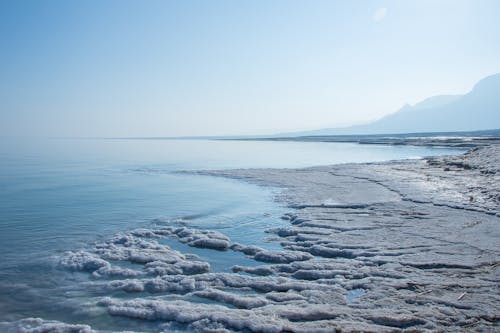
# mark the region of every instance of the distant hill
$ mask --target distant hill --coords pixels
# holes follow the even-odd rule
[[[464,95],[446,95],[430,97],[412,106],[406,105],[396,112],[371,123],[343,128],[325,129],[304,132],[288,133],[283,136],[322,135],[348,135],[371,134],[406,133],[423,132],[446,132],[483,130],[500,128],[500,73],[487,77],[478,82],[470,92]]]

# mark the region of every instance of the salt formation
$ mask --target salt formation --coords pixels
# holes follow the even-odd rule
[[[170,227],[165,227],[157,231],[157,232],[168,236],[177,238],[180,242],[185,243],[190,246],[202,248],[212,249],[219,250],[226,250],[230,247],[230,242],[229,238],[221,233],[215,231],[190,229],[185,227],[178,228]]]
[[[88,272],[92,278],[85,284],[97,294],[96,304],[111,315],[140,320],[157,326],[156,331],[184,330],[202,332],[348,332],[495,331],[499,321],[500,303],[497,280],[500,275],[499,218],[500,182],[498,168],[499,147],[493,146],[475,150],[463,156],[383,163],[345,165],[294,170],[241,170],[204,172],[213,175],[236,178],[261,184],[271,184],[284,188],[279,200],[294,208],[282,218],[290,222],[289,227],[267,230],[278,237],[283,250],[270,250],[250,244],[234,243],[220,232],[160,224],[119,234],[84,250],[65,253],[60,259],[60,265],[72,271]],[[209,259],[211,251],[235,251],[255,260],[255,265],[234,265],[231,272],[211,271],[210,264],[195,256],[178,252],[161,242],[166,236],[187,245],[203,249]],[[40,327],[57,332],[60,324],[30,319],[12,324],[30,332],[44,332],[29,327]],[[74,326],[82,332],[92,332],[88,326]],[[355,298],[348,300],[348,294],[360,291]],[[73,326],[68,326],[60,332],[72,332]]]
[[[0,330],[5,333],[97,333],[96,331],[92,330],[90,326],[86,325],[80,325],[68,324],[56,321],[46,321],[39,318],[27,318],[18,321],[6,323],[0,323]]]

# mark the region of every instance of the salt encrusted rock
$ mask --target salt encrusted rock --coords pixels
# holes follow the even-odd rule
[[[210,265],[205,262],[193,260],[189,260],[187,256],[173,250],[169,247],[150,240],[144,240],[131,234],[122,234],[117,235],[106,241],[95,244],[94,248],[90,249],[93,253],[85,251],[67,252],[61,257],[59,261],[61,266],[73,270],[86,271],[99,278],[106,277],[114,277],[127,278],[136,277],[147,274],[152,275],[179,275],[177,274],[189,275],[205,273],[210,271]],[[116,261],[123,261],[133,263],[144,264],[144,271],[139,271],[134,269],[113,265],[105,259]],[[141,228],[140,234],[145,235],[150,234]],[[143,290],[144,288],[136,288],[132,286],[130,290],[138,289]]]
[[[153,231],[149,229],[143,228],[138,228],[128,232],[132,235],[137,237],[152,238],[159,238],[160,236]]]
[[[314,257],[310,254],[305,252],[293,251],[276,251],[265,250],[258,252],[254,255],[254,259],[259,261],[273,263],[288,263],[296,261],[303,261],[308,260]]]
[[[298,234],[299,230],[288,228],[276,228],[272,229],[266,230],[266,232],[274,233],[281,237],[295,236]]]
[[[186,258],[177,251],[171,250],[167,245],[162,245],[155,241],[144,240],[129,234],[119,234],[105,242],[97,243],[94,247],[93,252],[108,260],[123,261],[130,261],[128,262],[143,264],[154,261],[161,261],[175,263]]]
[[[311,247],[310,248],[310,252],[315,255],[318,256],[329,258],[354,258],[357,256],[354,251],[334,248],[324,246],[320,245],[315,245]]]
[[[118,266],[107,266],[99,268],[91,274],[95,277],[118,277],[127,278],[140,276],[144,274],[144,273],[139,271],[127,268],[123,268]]]
[[[235,331],[227,329],[226,329],[222,323],[214,322],[212,322],[208,319],[200,319],[202,320],[195,321],[188,325],[188,329],[190,329],[197,332],[204,333],[231,333]],[[164,333],[172,331],[170,330],[166,330]]]
[[[195,292],[194,294],[196,296],[218,301],[218,302],[230,304],[236,306],[237,308],[250,309],[260,307],[268,304],[269,302],[265,298],[258,296],[248,296],[237,294],[230,293],[215,289],[204,289],[206,290]]]
[[[47,321],[40,318],[26,318],[21,320],[12,322],[0,322],[0,328],[1,332],[6,333],[96,333],[96,331],[92,330],[90,326],[87,325],[71,324],[55,321]]]
[[[421,318],[416,317],[411,315],[401,315],[395,314],[391,315],[387,314],[387,315],[370,316],[366,318],[375,323],[380,325],[400,328],[404,328],[414,326],[422,325],[427,322]]]
[[[265,249],[255,246],[249,246],[237,243],[235,243],[231,245],[231,249],[234,251],[239,252],[241,252],[247,255],[254,255],[259,252],[263,251]]]
[[[198,283],[193,279],[180,275],[173,278],[161,277],[150,279],[137,279],[115,280],[110,282],[105,285],[105,288],[115,290],[122,290],[128,292],[141,292],[146,291],[150,293],[158,293],[169,292],[183,294],[199,289],[204,289],[205,285],[202,283]]]
[[[331,279],[336,277],[340,274],[338,270],[299,270],[294,273],[291,276],[297,279],[306,280]]]
[[[310,254],[305,252],[297,251],[288,251],[270,250],[266,250],[262,248],[254,246],[248,246],[236,243],[231,246],[231,249],[238,252],[242,252],[254,258],[255,260],[264,262],[273,263],[288,263],[296,261],[303,261],[308,260],[314,257]]]
[[[210,266],[207,262],[195,261],[180,261],[176,263],[172,264],[167,263],[160,261],[155,261],[145,264],[145,271],[152,275],[175,275],[179,274],[190,275],[205,273],[210,272]]]
[[[194,247],[211,249],[223,251],[228,250],[230,246],[230,239],[226,236],[219,232],[214,231],[210,230],[204,230],[192,229],[184,227],[179,228],[171,227],[165,227],[155,232],[165,235],[177,238],[181,242]]]
[[[105,260],[94,254],[89,253],[85,251],[80,251],[74,252],[71,251],[67,252],[61,257],[60,262],[61,265],[69,269],[82,271],[93,272],[99,269],[111,266],[110,263]]]
[[[189,245],[194,247],[211,249],[224,251],[228,249],[229,247],[229,242],[225,240],[220,239],[202,238],[198,238],[200,239],[195,239],[186,243]]]
[[[199,305],[182,301],[168,302],[145,300],[120,301],[108,298],[101,300],[100,305],[105,306],[110,314],[152,321],[161,320],[175,321],[180,323],[189,324],[193,324],[201,321],[206,324],[217,325],[221,328],[232,330],[244,331],[277,333],[286,330],[287,321],[271,314],[263,316],[250,310],[236,309],[232,309],[217,305]]]
[[[272,268],[268,266],[264,266],[248,267],[236,265],[232,267],[232,271],[235,272],[243,272],[256,275],[265,276],[274,274],[275,272]]]

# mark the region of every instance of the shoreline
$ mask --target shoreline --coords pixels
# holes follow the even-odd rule
[[[283,217],[291,222],[289,227],[270,230],[280,238],[283,249],[313,254],[319,263],[312,265],[307,261],[271,268],[272,272],[288,277],[329,284],[339,284],[347,291],[360,290],[362,294],[346,308],[342,306],[344,315],[357,325],[339,324],[338,329],[382,332],[407,328],[453,331],[468,330],[493,331],[500,321],[500,292],[497,284],[500,273],[500,250],[497,243],[500,238],[500,145],[490,144],[470,149],[466,154],[420,159],[358,164],[347,164],[296,169],[255,169],[202,172],[208,175],[234,178],[253,183],[280,187],[284,190],[278,200],[295,211]]]
[[[92,292],[93,300],[85,304],[86,310],[135,321],[132,329],[148,329],[155,332],[183,331],[194,332],[334,332],[351,332],[494,331],[500,321],[500,292],[497,285],[500,272],[500,251],[497,245],[500,238],[500,144],[473,148],[463,155],[429,157],[424,159],[323,166],[295,169],[248,169],[188,172],[192,174],[225,177],[280,189],[276,200],[286,205],[290,211],[281,217],[289,225],[268,229],[269,240],[282,246],[277,250],[265,249],[250,243],[241,244],[219,231],[199,229],[160,220],[147,227],[124,231],[77,251],[64,252],[57,260],[60,268],[89,275],[89,280],[82,285]],[[29,329],[52,329],[62,331],[103,332],[89,326],[27,318],[16,322],[0,323],[0,327],[11,333]],[[231,272],[220,272],[198,256],[168,245],[177,241],[191,248],[198,248],[208,255],[229,250],[249,259],[231,266]]]
[[[497,174],[500,173],[500,144],[480,146],[474,146],[457,155],[428,156],[412,159],[394,160],[378,162],[346,163],[295,168],[252,168],[213,170],[189,171],[181,171],[180,173],[194,174],[227,178],[243,181],[266,187],[277,187],[286,190],[283,198],[277,200],[293,209],[305,208],[309,206],[319,206],[327,208],[332,205],[313,199],[306,194],[294,193],[303,190],[312,190],[314,186],[309,185],[309,175],[325,179],[331,176],[351,177],[372,182],[389,189],[389,184],[383,185],[384,180],[397,188],[399,183],[410,180],[403,177],[420,174],[427,177],[427,185],[424,181],[419,187],[430,186],[431,179],[442,184],[433,183],[439,191],[452,191],[446,185],[454,187],[455,194],[438,192],[430,193],[423,188],[417,189],[412,194],[420,198],[412,200],[418,203],[432,203],[432,201],[420,197],[427,195],[437,200],[433,203],[438,206],[443,205],[452,208],[471,210],[499,216],[500,210],[497,203],[491,195],[500,193],[495,186],[500,179]],[[387,171],[398,171],[392,176],[400,176],[392,181],[389,177],[373,177],[367,174],[371,172],[382,174]],[[365,202],[357,201],[347,203],[340,200],[337,208],[350,208],[341,206],[358,205],[364,206]],[[315,185],[328,185],[335,189],[335,181],[317,181]],[[471,185],[479,181],[478,187],[467,190],[466,183]],[[332,193],[330,189],[322,194],[324,196]],[[389,190],[403,196],[403,194],[394,189]],[[424,179],[414,179],[415,184]],[[468,178],[476,178],[471,184]],[[353,193],[349,195],[359,197],[357,193]],[[294,179],[298,175],[304,179]],[[496,183],[489,183],[492,179]],[[419,190],[424,192],[418,194]],[[479,201],[474,199],[475,195]]]
[[[470,132],[414,133],[388,134],[383,134],[341,135],[320,135],[285,137],[234,138],[230,139],[219,139],[222,140],[251,141],[263,141],[320,142],[351,143],[378,145],[409,146],[420,146],[442,148],[448,148],[469,149],[486,146],[500,144],[500,129],[494,130],[474,131]]]

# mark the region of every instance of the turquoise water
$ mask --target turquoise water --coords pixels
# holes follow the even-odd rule
[[[266,229],[286,224],[279,217],[288,210],[272,200],[276,189],[264,188],[234,180],[186,174],[179,174],[174,171],[189,170],[264,167],[290,168],[352,162],[368,162],[456,153],[461,151],[420,147],[386,146],[327,143],[184,140],[50,140],[42,142],[17,142],[5,140],[0,144],[0,250],[2,257],[0,264],[0,321],[9,321],[27,317],[39,317],[71,322],[82,322],[107,328],[128,327],[130,323],[120,324],[104,315],[76,311],[94,296],[78,285],[88,279],[86,275],[66,272],[54,266],[54,257],[64,251],[83,248],[94,241],[112,236],[116,232],[149,225],[159,219],[175,224],[178,220],[192,228],[213,229],[228,235],[232,241],[270,248],[279,248],[277,242],[266,242]],[[239,253],[210,251],[190,248],[173,240],[165,240],[167,244],[181,251],[198,254],[202,260],[210,262],[214,271],[228,271],[233,264],[252,265],[251,260]]]

